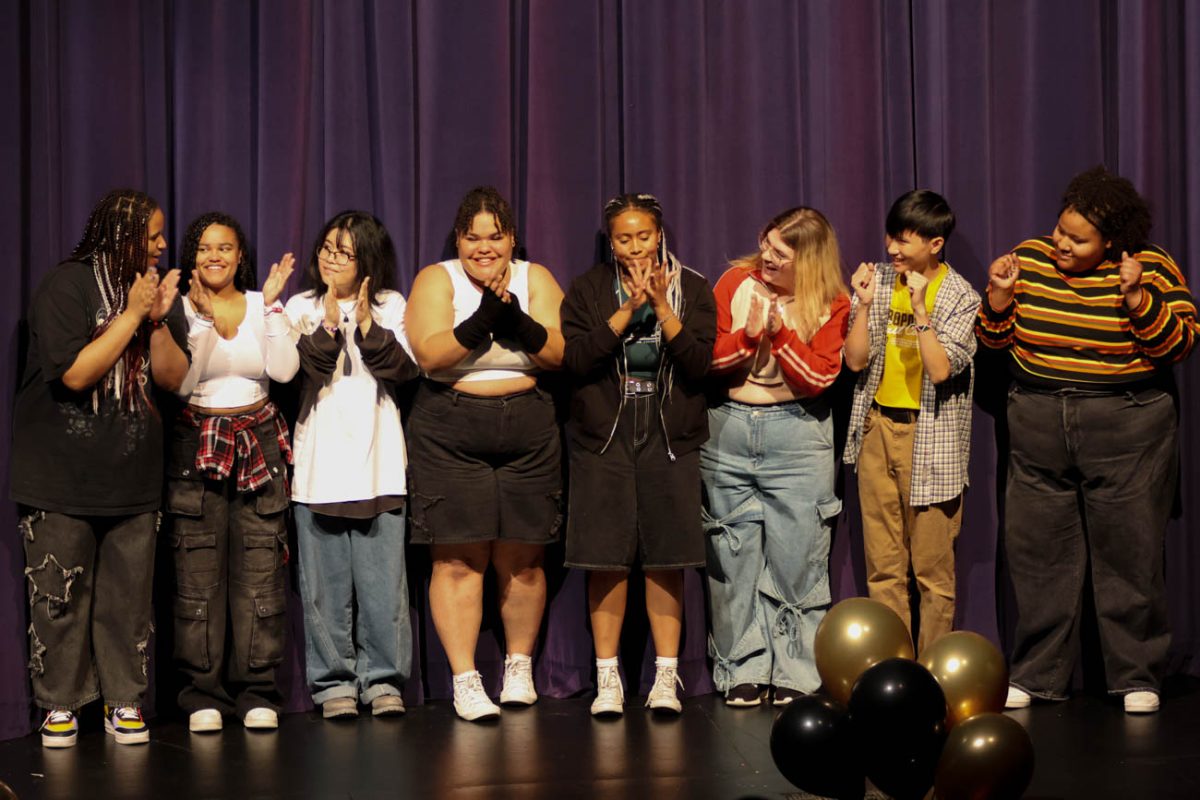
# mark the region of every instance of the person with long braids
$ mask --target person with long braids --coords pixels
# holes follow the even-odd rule
[[[459,257],[423,268],[413,284],[407,319],[414,355],[426,375],[417,392],[408,426],[412,448],[413,542],[430,545],[433,565],[429,594],[433,620],[453,674],[454,708],[464,720],[496,718],[501,710],[487,695],[474,661],[481,622],[484,574],[491,563],[497,575],[506,652],[501,704],[529,705],[537,700],[531,662],[545,604],[546,586],[542,565],[544,546],[556,538],[561,518],[560,440],[552,400],[537,384],[537,372],[560,367],[563,344],[558,322],[562,291],[546,267],[515,258],[516,226],[509,203],[492,186],[471,189],[459,205],[453,228]]]
[[[150,736],[140,710],[147,686],[153,565],[163,476],[163,431],[153,389],[177,390],[188,371],[186,320],[177,300],[179,271],[173,268],[160,277],[158,263],[166,248],[164,213],[154,200],[138,190],[111,191],[93,208],[81,239],[68,259],[49,271],[35,292],[30,306],[27,358],[14,409],[11,498],[20,505],[30,612],[30,671],[35,702],[48,711],[40,730],[44,747],[71,747],[77,742],[77,710],[101,696],[105,704],[105,729],[120,744],[146,743]]]
[[[1011,660],[1008,708],[1028,707],[1032,699],[1064,700],[1073,670],[1086,571],[1090,570],[1099,636],[1109,694],[1122,697],[1126,713],[1155,713],[1170,641],[1163,571],[1164,536],[1178,481],[1178,399],[1172,367],[1192,353],[1200,331],[1195,304],[1179,266],[1163,249],[1147,241],[1152,219],[1147,204],[1129,181],[1097,166],[1074,177],[1066,189],[1052,234],[1028,240],[990,264],[987,294],[979,310],[975,331],[984,347],[1008,351],[1013,383],[1008,395],[1007,416],[1010,443],[1005,504],[1004,549],[1015,595],[1017,622]]]
[[[184,307],[189,323],[190,369],[178,393],[186,404],[173,430],[168,448],[166,510],[172,517],[171,540],[176,568],[175,619],[175,657],[188,682],[179,693],[179,706],[189,714],[189,730],[196,732],[221,730],[223,715],[236,714],[247,728],[275,729],[281,697],[274,678],[282,653],[286,601],[284,583],[286,476],[291,454],[286,425],[268,396],[270,379],[285,384],[296,375],[300,363],[280,297],[295,262],[290,252],[272,266],[262,292],[254,291],[257,281],[254,256],[236,219],[215,211],[194,219],[185,234],[180,260],[190,286]]]
[[[735,260],[716,285],[718,330],[712,370],[724,378],[725,400],[710,410],[709,424],[712,435],[700,454],[704,486],[714,682],[731,706],[758,706],[768,685],[773,688],[773,703],[779,707],[820,686],[812,651],[815,633],[830,602],[828,571],[832,520],[842,508],[833,488],[836,470],[832,415],[824,394],[840,372],[850,304],[835,233],[826,218],[814,208],[796,207],[778,214],[761,230],[758,253]]]
[[[298,545],[300,589],[304,609],[307,677],[313,699],[327,719],[357,717],[359,700],[376,716],[404,714],[401,691],[411,669],[412,638],[405,556],[406,464],[405,440],[395,396],[400,385],[418,376],[404,328],[405,300],[395,287],[396,253],[384,224],[364,211],[344,211],[325,223],[314,244],[303,281],[304,292],[289,299],[286,308],[298,346],[301,374],[301,401],[294,438],[295,473],[292,488]]]
[[[713,294],[702,275],[682,265],[667,248],[661,204],[650,194],[622,194],[606,203],[604,217],[612,254],[611,263],[600,263],[573,281],[561,310],[566,341],[564,364],[574,380],[568,434],[570,481],[566,565],[587,570],[589,608],[596,656],[597,695],[590,709],[593,715],[622,715],[625,696],[619,673],[618,649],[625,614],[630,570],[639,563],[644,574],[647,612],[656,656],[655,679],[646,704],[656,712],[680,713],[678,659],[682,626],[684,569],[705,564],[704,539],[700,524],[699,449],[709,435],[703,380],[711,362],[715,330]]]

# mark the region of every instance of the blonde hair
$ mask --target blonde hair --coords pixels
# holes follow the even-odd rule
[[[779,213],[764,227],[760,235],[760,242],[765,241],[769,232],[776,229],[782,239],[794,252],[793,266],[795,298],[792,315],[802,340],[809,342],[827,318],[833,300],[848,293],[842,269],[840,251],[834,230],[822,213],[812,208],[801,206]],[[732,260],[732,266],[748,270],[761,270],[763,261],[761,251]]]

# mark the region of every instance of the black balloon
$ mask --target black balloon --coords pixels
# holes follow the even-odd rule
[[[824,695],[806,695],[793,700],[776,719],[772,729],[770,744],[773,760],[786,779],[804,791],[841,800],[857,800],[864,795],[864,777],[855,755],[845,707]]]
[[[919,662],[894,657],[876,664],[864,672],[855,684],[848,707],[848,716],[857,753],[867,775],[878,788],[900,800],[924,797],[933,784],[936,767],[946,738],[945,721],[947,712],[944,694],[935,678]]]

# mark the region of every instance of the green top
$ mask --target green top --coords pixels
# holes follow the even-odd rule
[[[630,377],[646,379],[654,379],[657,375],[661,357],[661,328],[651,306],[648,302],[634,312],[625,332],[625,362],[622,369]],[[629,297],[617,276],[614,280],[614,288],[619,304],[623,304]]]

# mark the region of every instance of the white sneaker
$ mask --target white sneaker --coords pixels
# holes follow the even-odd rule
[[[500,698],[500,704],[523,705],[531,705],[537,701],[538,696],[535,689],[532,671],[532,661],[529,655],[518,654],[505,656],[505,670]]]
[[[246,729],[258,729],[262,730],[278,728],[278,715],[276,711],[270,708],[262,707],[256,707],[248,711],[243,718],[243,724]]]
[[[656,668],[655,682],[648,696],[646,705],[653,710],[681,713],[682,707],[675,687],[683,688],[681,680],[678,676],[676,667],[661,667]]]
[[[1031,704],[1031,695],[1018,687],[1010,685],[1005,704],[1005,709],[1017,709],[1028,708]]]
[[[1153,713],[1158,711],[1160,706],[1160,700],[1157,693],[1150,691],[1134,691],[1124,695],[1124,709],[1126,713],[1137,714]]]
[[[469,721],[492,719],[499,717],[501,709],[489,699],[482,685],[481,675],[477,670],[453,678],[453,687],[454,707],[457,714],[463,719]]]
[[[75,746],[78,732],[78,724],[76,715],[72,711],[59,709],[49,711],[40,729],[43,746],[49,748],[67,748]]]
[[[223,726],[222,714],[217,710],[209,708],[195,711],[189,715],[189,731],[194,732],[212,732],[221,731]]]
[[[623,689],[620,678],[618,667],[611,666],[609,667],[597,667],[597,695],[591,706],[590,713],[595,716],[606,715],[623,715]]]

